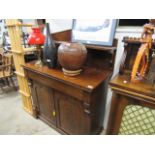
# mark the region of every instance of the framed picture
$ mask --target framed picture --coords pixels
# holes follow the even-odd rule
[[[88,44],[101,45],[108,46],[112,46],[114,38],[116,28],[117,20],[115,19],[110,19],[92,20],[87,20],[83,19],[83,20],[74,19],[73,21],[72,32],[72,41],[75,42],[80,42]]]

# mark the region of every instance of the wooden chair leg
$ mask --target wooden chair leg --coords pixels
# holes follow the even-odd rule
[[[17,92],[17,89],[15,85],[14,80],[13,81],[12,77],[10,77],[10,82],[11,80],[12,85]]]
[[[0,85],[1,90],[4,91],[3,87],[4,86]]]
[[[0,83],[0,87],[2,91],[4,91],[3,87],[4,83],[2,82],[4,82],[1,78]]]
[[[5,78],[6,82],[6,83],[9,87],[10,85],[8,78]]]
[[[5,85],[5,83],[4,79],[1,79],[2,85]]]

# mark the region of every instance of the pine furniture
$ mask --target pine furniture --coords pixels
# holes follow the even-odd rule
[[[27,81],[27,80],[25,77],[23,69],[21,66],[21,65],[25,64],[25,53],[35,51],[35,49],[33,48],[25,48],[22,44],[22,27],[32,27],[32,25],[30,24],[24,24],[20,23],[18,19],[8,19],[4,21],[6,21],[6,24],[8,31],[11,44],[11,51],[13,55],[14,64],[15,68],[15,73],[17,76],[17,78],[19,86],[19,91],[21,95],[23,103],[23,107],[29,114],[33,115],[33,111],[32,106],[31,96]]]

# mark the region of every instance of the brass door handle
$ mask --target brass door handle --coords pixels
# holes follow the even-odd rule
[[[52,112],[52,116],[55,117],[56,115],[56,113],[54,109]]]
[[[86,109],[84,109],[84,111],[86,114],[90,114],[91,113],[90,110]]]

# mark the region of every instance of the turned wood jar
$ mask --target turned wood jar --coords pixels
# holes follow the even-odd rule
[[[82,69],[87,57],[87,50],[85,46],[83,44],[79,43],[69,43],[65,42],[61,44],[58,49],[58,61],[62,67],[63,73],[66,75],[73,76],[77,75],[81,73]]]

